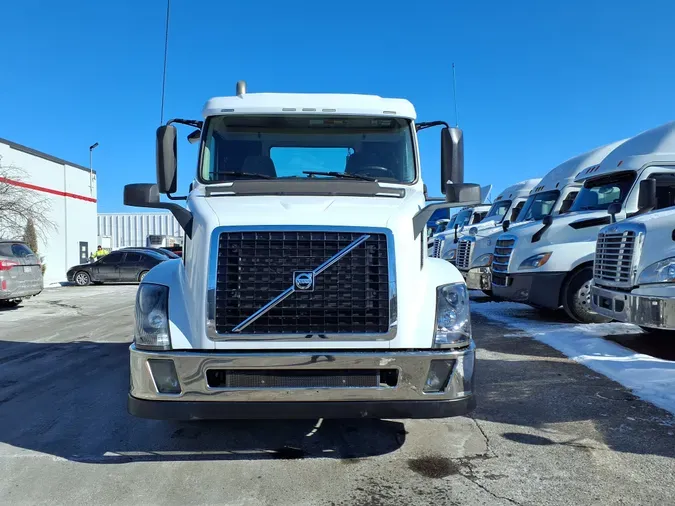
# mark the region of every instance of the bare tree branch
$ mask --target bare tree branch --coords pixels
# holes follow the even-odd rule
[[[38,236],[44,243],[52,231],[56,230],[56,224],[48,218],[51,208],[51,199],[37,191],[17,185],[28,180],[28,172],[12,164],[4,164],[0,155],[0,238],[15,239],[20,239],[23,235],[26,225],[29,220],[33,221]]]

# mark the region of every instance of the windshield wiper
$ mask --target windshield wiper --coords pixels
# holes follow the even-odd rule
[[[228,171],[220,171],[216,174],[219,176],[223,175],[226,176],[239,176],[252,177],[256,177],[264,179],[272,179],[272,177],[268,175],[259,173],[244,172]]]
[[[310,178],[315,175],[326,176],[330,176],[338,178],[354,179],[368,181],[377,181],[377,179],[372,177],[356,174],[351,174],[340,172],[330,171],[326,172],[316,171],[303,171],[303,174],[307,174]]]

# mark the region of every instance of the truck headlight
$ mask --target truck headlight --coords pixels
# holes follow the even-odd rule
[[[169,287],[147,283],[141,283],[137,292],[135,314],[135,326],[134,341],[137,348],[151,350],[167,350],[171,348],[168,313],[168,303]]]
[[[433,347],[438,348],[451,348],[468,346],[471,340],[471,325],[468,292],[465,283],[455,283],[437,287],[436,326]]]
[[[671,257],[652,264],[644,269],[639,276],[638,280],[638,284],[664,283],[675,282],[675,257]]]
[[[519,270],[532,269],[538,268],[544,265],[548,261],[552,254],[552,252],[546,252],[529,257],[522,262],[519,267]]]
[[[488,254],[484,254],[479,257],[472,263],[471,267],[486,267],[491,265],[493,261],[493,255],[489,253]]]
[[[456,249],[451,249],[444,258],[445,260],[452,261],[455,259],[456,253]]]

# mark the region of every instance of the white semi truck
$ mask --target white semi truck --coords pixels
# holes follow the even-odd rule
[[[638,325],[650,333],[675,332],[675,129],[670,130],[666,128],[660,132],[664,135],[655,139],[644,138],[644,144],[636,144],[633,154],[624,154],[623,164],[637,172],[649,170],[654,190],[645,183],[642,204],[646,208],[653,204],[657,210],[608,225],[600,230],[596,246],[593,281],[591,288],[591,305],[594,311],[608,318]],[[655,148],[656,152],[646,153],[650,148]],[[648,145],[649,140],[657,141]]]
[[[132,184],[125,187],[125,205],[170,209],[186,232],[183,259],[164,262],[146,275],[137,292],[134,340],[130,348],[130,388],[127,408],[135,416],[159,419],[336,417],[432,418],[465,414],[474,408],[473,383],[474,354],[467,287],[458,271],[448,263],[426,256],[426,222],[436,209],[480,202],[480,186],[463,183],[463,133],[442,122],[415,123],[416,113],[410,101],[365,95],[245,93],[245,83],[239,82],[236,96],[209,99],[203,110],[204,121],[174,120],[157,130],[157,184]],[[426,206],[416,132],[441,124],[441,187],[447,202]],[[184,206],[160,200],[160,193],[177,200],[176,122],[198,127],[189,138],[201,137],[197,173]]]
[[[496,242],[493,266],[493,294],[497,296],[543,308],[554,309],[562,306],[570,317],[576,321],[586,323],[605,322],[610,319],[594,311],[591,306],[591,284],[597,236],[600,229],[612,221],[610,211],[616,221],[665,206],[665,200],[653,203],[654,185],[670,185],[675,175],[675,167],[669,164],[673,159],[672,145],[675,141],[675,121],[642,133],[617,145],[600,163],[584,169],[575,180],[584,184],[568,215],[556,218],[545,224],[526,225],[500,236]]]
[[[520,226],[547,223],[555,217],[569,213],[573,202],[583,185],[575,180],[578,174],[587,168],[599,164],[606,155],[620,143],[614,143],[574,157],[557,166],[547,173],[533,189],[515,221],[505,226],[513,234]],[[496,240],[505,231],[501,228],[481,232],[474,228],[458,242],[458,249],[461,253],[455,264],[465,277],[469,289],[482,291],[492,296],[492,267]]]
[[[465,226],[472,226],[479,223],[484,219],[491,207],[490,205],[478,205],[470,207],[466,207],[462,209],[450,219],[453,221],[443,230],[433,235],[433,243],[430,248],[429,255],[438,259],[446,241],[452,241],[455,237],[459,237],[460,230],[463,230]]]
[[[675,211],[672,207],[675,202],[675,186],[670,189],[670,208],[627,219],[619,223],[605,227],[599,232],[594,267],[594,277],[591,289],[591,305],[596,312],[611,319],[638,325],[649,333],[675,332]]]
[[[440,257],[454,264],[458,262],[463,263],[468,252],[458,250],[459,241],[462,237],[479,233],[488,234],[502,229],[505,222],[512,222],[516,220],[532,190],[541,180],[537,178],[519,182],[507,188],[499,194],[482,221],[476,225],[465,225],[463,230],[457,230],[450,240],[445,240],[439,254]]]

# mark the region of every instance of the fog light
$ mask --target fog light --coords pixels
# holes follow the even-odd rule
[[[175,366],[172,360],[150,359],[148,360],[156,387],[159,393],[176,394],[180,393],[181,389],[179,381],[177,377]]]
[[[426,392],[442,392],[447,386],[454,363],[454,360],[432,360],[430,364],[429,371],[423,391]]]

